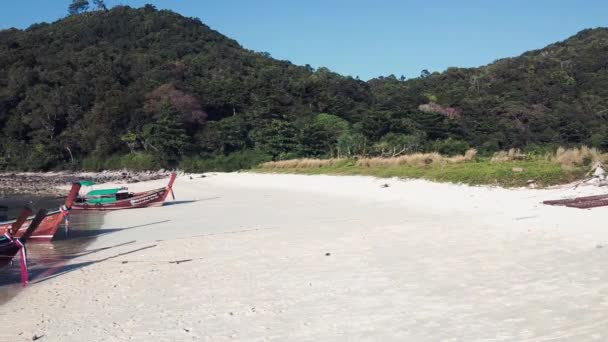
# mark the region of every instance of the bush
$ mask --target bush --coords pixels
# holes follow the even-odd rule
[[[461,155],[465,154],[470,147],[468,143],[464,141],[459,140],[450,138],[443,140],[437,140],[431,144],[431,151],[437,152],[442,155],[449,156]]]
[[[186,172],[193,172],[198,173],[214,171],[229,172],[252,168],[264,162],[272,160],[271,156],[258,150],[245,150],[243,151],[233,153],[227,156],[223,155],[204,157],[187,157],[183,158],[180,164],[180,168]]]
[[[82,169],[85,171],[98,172],[103,170],[104,168],[104,161],[103,159],[93,155],[90,156],[85,158],[82,162]]]
[[[541,156],[552,155],[559,147],[560,146],[555,146],[551,144],[545,144],[541,145],[533,144],[529,144],[531,145],[527,145],[524,149],[525,154],[533,156]]]
[[[148,154],[142,153],[132,153],[122,156],[120,159],[120,169],[124,169],[123,168],[136,171],[155,170],[162,168],[162,167],[158,160],[153,156]]]
[[[151,155],[143,153],[131,153],[123,156],[115,155],[107,158],[103,158],[92,156],[85,158],[82,163],[82,169],[86,171],[93,171],[98,172],[104,170],[115,170],[126,169],[136,171],[157,170],[163,167],[155,157]]]
[[[15,157],[15,164],[19,170],[38,171],[48,171],[58,166],[62,158],[61,151],[57,145],[50,144],[46,145],[44,144],[35,144],[31,150],[26,150],[20,155]]]
[[[419,152],[424,142],[424,137],[417,135],[411,135],[392,133],[388,133],[382,137],[380,141],[373,146],[374,154],[386,157],[393,157],[404,153],[411,154],[415,152]]]

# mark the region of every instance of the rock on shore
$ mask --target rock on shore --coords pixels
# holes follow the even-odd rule
[[[56,195],[62,195],[65,191],[59,189],[56,187],[67,185],[80,180],[89,180],[98,183],[134,183],[165,178],[169,176],[170,172],[165,170],[155,171],[132,172],[125,170],[121,171],[83,172],[70,172],[66,171],[60,172],[34,173],[27,172],[15,173],[0,173],[0,195],[4,196],[15,194]]]

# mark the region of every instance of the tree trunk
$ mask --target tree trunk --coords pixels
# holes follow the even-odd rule
[[[65,148],[68,152],[70,157],[70,160],[71,164],[74,164],[74,160],[72,152],[69,146],[67,145],[66,144]]]

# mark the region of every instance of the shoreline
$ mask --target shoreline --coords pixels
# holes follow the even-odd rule
[[[166,170],[135,172],[123,170],[119,171],[85,172],[58,171],[60,172],[8,172],[0,173],[0,196],[21,195],[48,196],[65,196],[65,191],[61,188],[81,180],[90,180],[98,184],[109,183],[116,183],[131,184],[161,179],[168,177],[171,172]]]
[[[82,171],[34,172],[0,172],[0,196],[22,195],[45,196],[63,196],[67,185],[80,180],[90,180],[100,185],[105,184],[132,184],[163,179],[169,177],[171,171],[136,171],[121,170],[117,171],[86,172]],[[579,180],[538,187],[534,181],[527,185],[511,186],[496,183],[480,184],[474,184],[445,180],[435,180],[422,177],[410,177],[404,176],[349,173],[325,173],[312,170],[308,171],[304,169],[281,170],[253,169],[231,172],[237,174],[283,175],[304,176],[359,177],[368,177],[372,179],[391,181],[397,180],[405,182],[410,181],[425,181],[430,183],[487,188],[514,189],[556,189],[572,187],[578,184]],[[188,173],[177,170],[178,174],[193,177],[206,177],[206,175],[223,174],[224,172]],[[599,187],[594,184],[583,184],[583,187]]]

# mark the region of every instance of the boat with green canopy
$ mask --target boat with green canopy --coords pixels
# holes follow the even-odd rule
[[[101,189],[90,190],[86,195],[78,196],[72,206],[72,210],[114,210],[121,209],[140,208],[154,206],[161,206],[170,192],[174,198],[173,188],[173,184],[176,178],[176,173],[171,173],[168,185],[162,188],[137,193],[131,192],[125,187]],[[95,184],[90,181],[80,181],[81,186],[91,186]]]
[[[78,182],[81,186],[91,186],[95,185],[95,183],[91,181],[83,180],[82,180]]]

